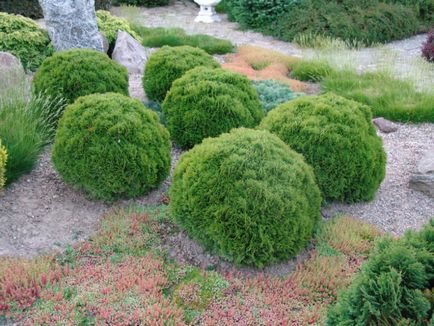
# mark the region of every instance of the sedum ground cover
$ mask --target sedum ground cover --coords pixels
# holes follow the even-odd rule
[[[168,225],[173,232],[179,232],[168,213],[167,205],[149,208],[137,207],[113,211],[102,219],[99,231],[87,241],[67,249],[63,254],[33,258],[0,258],[0,319],[12,318],[24,325],[59,324],[78,324],[83,325],[108,323],[119,325],[136,324],[142,321],[152,325],[213,324],[311,324],[324,322],[328,305],[335,302],[338,291],[347,287],[372,248],[380,232],[368,224],[343,216],[321,224],[304,262],[300,263],[292,273],[281,276],[268,275],[258,272],[249,276],[234,269],[233,272],[220,272],[211,265],[204,269],[178,263],[168,258],[167,252],[163,250],[161,234]]]

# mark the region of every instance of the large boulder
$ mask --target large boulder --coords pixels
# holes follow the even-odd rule
[[[433,198],[434,198],[434,147],[429,150],[426,153],[423,157],[419,162],[414,172],[411,176],[410,181],[410,187],[415,190],[420,191]]]
[[[75,48],[85,48],[94,49],[99,51],[103,51],[103,40],[97,26],[95,10],[95,0],[39,0],[43,10],[47,28],[50,37],[57,51]]]
[[[112,55],[112,59],[128,69],[129,74],[143,74],[145,62],[147,61],[147,57],[146,50],[139,42],[126,32],[119,30],[117,34],[117,37],[114,49]]]

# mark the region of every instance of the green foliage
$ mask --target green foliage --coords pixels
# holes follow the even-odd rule
[[[34,22],[30,19],[21,16],[8,14],[0,12],[0,51],[9,52],[20,59],[25,69],[30,70],[35,70],[45,58],[51,55],[53,51],[47,32],[42,29]]]
[[[318,82],[322,80],[332,72],[332,69],[327,63],[318,61],[299,60],[293,62],[290,64],[291,72],[291,77],[299,80],[304,81]]]
[[[385,175],[386,156],[382,144],[371,121],[372,116],[371,111],[367,106],[330,93],[321,96],[303,97],[282,105],[271,111],[261,124],[261,128],[266,129],[277,135],[293,149],[304,155],[306,160],[314,169],[317,181],[325,199],[349,202],[366,201],[373,198]]]
[[[374,116],[380,116],[391,120],[405,122],[434,122],[434,95],[417,91],[412,83],[405,81],[396,80],[385,73],[365,73],[360,75],[353,71],[347,70],[342,71],[336,71],[330,74],[322,81],[321,86],[324,91],[330,91],[347,98],[366,104],[372,108]]]
[[[263,111],[257,94],[247,78],[238,74],[218,68],[214,69],[199,67],[190,71],[174,82],[163,104],[163,112],[172,138],[180,148],[190,148],[199,143],[205,138],[214,137],[238,127],[254,127],[259,124],[263,116]]]
[[[429,325],[434,306],[428,295],[434,286],[434,220],[431,220],[419,233],[409,232],[403,238],[396,240],[387,237],[379,243],[362,270],[347,290],[340,294],[338,301],[329,311],[327,325]]]
[[[305,94],[301,93],[295,93],[286,85],[270,79],[270,80],[253,81],[253,85],[257,92],[263,108],[264,110],[264,114],[266,114],[280,104],[290,101]]]
[[[42,93],[55,98],[61,97],[65,98],[68,103],[72,103],[76,99],[81,96],[97,93],[117,92],[128,96],[128,74],[126,69],[110,59],[107,55],[97,51],[86,49],[75,49],[71,50],[58,52],[51,57],[45,60],[35,75],[33,81],[33,93],[36,94]]]
[[[2,144],[2,143],[0,139],[0,190],[4,187],[6,180],[5,174],[6,168],[7,157],[7,153],[6,149]]]
[[[167,177],[170,165],[170,148],[169,135],[166,129],[159,123],[157,115],[145,107],[138,101],[116,93],[95,94],[79,98],[73,104],[69,105],[60,121],[53,150],[53,163],[63,179],[78,188],[82,188],[93,197],[109,201],[124,197],[130,198],[143,195],[156,187]]]
[[[107,39],[111,47],[113,47],[117,37],[118,30],[124,31],[131,35],[134,38],[140,42],[142,41],[139,35],[137,35],[130,25],[130,23],[125,19],[114,16],[108,11],[102,10],[96,11],[96,14],[98,27],[101,32]]]
[[[183,154],[175,170],[172,185],[170,189],[171,211],[174,217],[190,236],[202,243],[209,249],[238,264],[261,267],[270,263],[281,261],[296,255],[310,240],[314,226],[318,220],[321,197],[312,170],[304,161],[302,156],[289,149],[279,138],[267,132],[240,128],[215,138],[208,138],[188,152]]]
[[[210,54],[225,54],[233,51],[234,45],[229,41],[202,34],[187,35],[183,29],[177,28],[164,28],[160,27],[156,28],[151,28],[137,25],[132,28],[143,38],[143,45],[149,47],[161,47],[165,45],[172,46],[181,46],[186,45],[199,48]]]
[[[146,65],[143,80],[144,89],[149,99],[160,102],[163,101],[173,82],[188,71],[196,67],[202,66],[211,68],[215,68],[219,67],[218,63],[208,54],[204,51],[200,49],[188,46],[171,47],[165,46],[159,50],[152,54],[149,58]]]
[[[117,6],[118,5],[130,5],[135,6],[154,7],[168,5],[170,2],[170,0],[112,0],[112,4]]]

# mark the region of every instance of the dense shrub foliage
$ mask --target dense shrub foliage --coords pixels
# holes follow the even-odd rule
[[[0,51],[9,52],[18,57],[21,61],[25,69],[35,70],[47,56],[51,55],[53,51],[47,32],[42,29],[34,22],[30,19],[21,16],[8,14],[0,12]]]
[[[121,18],[111,15],[109,11],[100,10],[96,12],[96,14],[98,27],[100,31],[107,39],[111,47],[113,47],[117,37],[118,29],[126,32],[140,42],[142,41],[139,35],[137,35],[130,25],[130,23],[125,19]]]
[[[189,70],[199,66],[203,66],[211,68],[215,68],[219,67],[218,63],[208,54],[204,51],[200,49],[188,46],[172,47],[164,46],[159,50],[152,54],[149,58],[146,65],[143,80],[144,89],[149,99],[160,102],[163,101],[173,82]]]
[[[287,102],[305,94],[301,93],[296,93],[291,90],[288,86],[282,83],[269,79],[270,80],[253,81],[253,85],[257,92],[263,108],[265,114],[266,114],[280,104]]]
[[[145,194],[153,188],[157,186],[167,177],[170,165],[170,145],[168,132],[159,122],[157,115],[145,107],[138,101],[116,93],[95,94],[79,98],[73,104],[69,105],[60,121],[53,150],[53,163],[63,179],[77,188],[82,188],[92,197],[109,201],[122,197],[136,197]]]
[[[266,129],[276,134],[293,149],[304,155],[306,160],[314,169],[317,181],[325,199],[349,202],[366,201],[373,198],[385,175],[386,158],[381,139],[377,136],[376,131],[371,121],[372,115],[369,107],[330,93],[321,96],[309,97],[303,97],[282,105],[271,111],[261,124],[261,128]]]
[[[107,55],[97,51],[86,49],[76,49],[72,50],[58,52],[44,61],[39,70],[35,74],[33,82],[33,92],[36,94],[42,93],[52,97],[62,97],[66,99],[68,103],[72,103],[77,97],[96,93],[115,92],[128,95],[128,74],[126,68],[111,60]]]
[[[6,181],[5,174],[7,158],[7,153],[6,149],[2,144],[0,139],[0,191],[4,186]]]
[[[137,6],[152,7],[168,5],[170,2],[170,0],[112,0],[112,4],[115,5],[123,5],[121,4],[128,5]]]
[[[398,240],[387,238],[379,243],[360,273],[349,288],[340,295],[337,304],[330,309],[327,324],[331,326],[338,325],[432,325],[434,305],[432,298],[432,290],[434,286],[434,220],[431,220],[419,233],[409,232],[402,238]]]
[[[234,51],[234,46],[230,41],[213,37],[205,34],[200,34],[188,35],[183,29],[177,28],[161,28],[163,27],[152,28],[135,25],[133,27],[137,34],[140,35],[143,41],[143,45],[149,47],[161,47],[165,45],[170,46],[181,46],[186,45],[199,48],[210,54],[225,54]]]
[[[423,44],[422,49],[422,55],[426,60],[430,62],[434,62],[434,31],[431,31],[428,35],[426,42]]]
[[[189,234],[211,250],[238,264],[260,266],[286,259],[297,254],[310,240],[314,226],[318,220],[321,197],[311,169],[304,161],[302,156],[291,150],[277,137],[267,132],[240,128],[216,138],[208,138],[183,155],[175,171],[170,193],[172,215]]]
[[[247,78],[238,74],[220,69],[212,69],[199,67],[190,71],[174,82],[163,104],[163,112],[172,138],[180,148],[189,148],[201,142],[204,138],[217,136],[236,127],[254,127],[259,124],[263,116],[262,108],[257,93]]]

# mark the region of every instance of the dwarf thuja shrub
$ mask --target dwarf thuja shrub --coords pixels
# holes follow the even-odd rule
[[[189,148],[200,142],[207,137],[214,137],[237,127],[254,127],[259,124],[263,116],[262,107],[256,92],[247,78],[238,74],[220,69],[212,69],[199,67],[190,71],[174,82],[163,104],[163,112],[172,138],[180,148]]]
[[[159,50],[152,54],[147,62],[143,79],[144,90],[149,99],[160,102],[163,101],[173,82],[189,70],[199,66],[203,66],[211,68],[216,68],[220,66],[218,64],[213,58],[203,50],[189,46],[170,47],[164,46]]]
[[[400,239],[385,238],[380,242],[349,288],[340,294],[337,303],[329,309],[327,325],[331,326],[338,325],[432,325],[434,306],[432,298],[432,290],[434,286],[434,220],[432,220],[418,233],[410,232]]]
[[[6,166],[7,154],[5,147],[2,144],[0,139],[0,190],[2,189],[6,182],[5,177]]]
[[[253,265],[259,267],[286,259],[297,254],[310,240],[314,226],[318,220],[321,197],[311,167],[305,163],[303,157],[293,151],[280,139],[266,131],[239,128],[215,138],[208,138],[188,152],[183,154],[174,172],[173,182],[170,190],[171,212],[176,221],[194,238],[211,250],[231,261],[241,265]]]
[[[293,149],[304,155],[306,160],[314,169],[317,181],[325,199],[349,202],[366,201],[373,198],[385,175],[386,156],[382,144],[371,121],[372,116],[370,108],[357,102],[330,93],[321,96],[309,97],[303,97],[282,105],[271,111],[261,124],[261,128],[268,130],[277,135]]]
[[[64,98],[69,104],[79,97],[96,93],[114,92],[128,95],[128,74],[126,68],[113,61],[105,54],[94,50],[84,49],[75,49],[71,50],[58,52],[51,57],[45,60],[34,76],[33,85],[33,93],[38,94],[42,93],[53,98]]]
[[[35,22],[28,18],[16,15],[3,13],[0,12],[0,51],[8,52],[14,55],[20,59],[23,65],[26,70],[35,70],[42,62],[46,57],[51,55],[53,51],[47,32],[39,27]]]
[[[52,154],[53,162],[62,179],[76,187],[84,189],[92,197],[109,201],[122,197],[130,198],[143,195],[158,185],[167,177],[170,165],[170,145],[168,132],[159,122],[157,115],[145,107],[138,101],[116,93],[95,94],[79,98],[73,104],[69,105],[59,123]]]
[[[96,13],[98,27],[100,31],[107,39],[111,47],[113,47],[116,40],[118,31],[121,30],[126,32],[134,38],[140,42],[142,41],[140,37],[132,28],[127,20],[123,18],[121,18],[111,15],[109,11],[103,10],[98,10]]]

